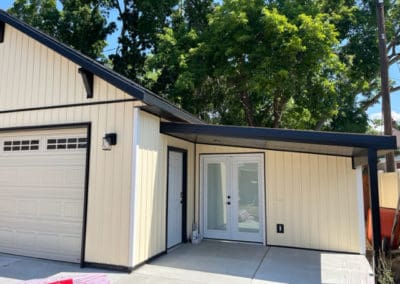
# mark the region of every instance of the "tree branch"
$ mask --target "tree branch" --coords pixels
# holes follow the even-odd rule
[[[368,109],[371,106],[376,103],[377,103],[380,98],[382,94],[380,91],[379,93],[375,95],[375,96],[368,100],[363,102],[361,102],[361,109],[364,111]],[[393,87],[390,89],[390,93],[392,93],[400,90],[400,84],[399,86]]]
[[[400,54],[394,54],[390,57],[389,58],[389,65],[392,65],[397,62],[400,58]]]
[[[321,130],[323,125],[325,124],[326,120],[326,118],[321,118],[317,123],[314,129],[315,131],[319,131]]]

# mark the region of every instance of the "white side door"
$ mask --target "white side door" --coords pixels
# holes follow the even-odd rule
[[[183,153],[175,151],[170,150],[168,155],[169,159],[168,164],[168,210],[167,239],[167,248],[170,248],[182,242],[182,228],[183,190]]]

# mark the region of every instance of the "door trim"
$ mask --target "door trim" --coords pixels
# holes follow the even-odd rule
[[[171,146],[167,146],[167,168],[166,201],[166,216],[165,223],[166,221],[165,242],[165,251],[169,250],[168,249],[168,210],[169,206],[168,202],[169,186],[169,174],[170,170],[169,167],[169,163],[170,151],[175,152],[182,153],[182,160],[183,158],[182,165],[182,201],[183,199],[182,208],[182,230],[181,243],[186,243],[187,241],[186,222],[187,224],[187,154],[188,150]]]
[[[86,128],[87,138],[87,144],[85,162],[86,162],[85,169],[84,190],[83,207],[82,230],[81,249],[80,266],[81,268],[85,267],[85,253],[86,241],[87,219],[88,204],[89,184],[90,165],[91,135],[91,122],[77,122],[79,123],[54,124],[22,126],[12,127],[0,128],[0,132],[27,131],[33,130],[34,131],[58,129],[67,129]]]
[[[266,152],[228,152],[226,153],[199,153],[199,181],[200,201],[199,228],[201,237],[204,238],[205,227],[204,213],[205,207],[204,202],[205,204],[204,183],[204,159],[209,156],[210,157],[216,157],[239,156],[261,156],[262,160],[260,162],[261,169],[261,173],[260,178],[262,182],[261,191],[262,201],[260,205],[262,211],[260,216],[263,218],[262,222],[263,226],[262,231],[262,242],[256,242],[240,240],[230,240],[233,241],[245,242],[254,243],[262,243],[263,245],[267,245],[267,219],[266,198],[267,194],[266,189]],[[212,238],[205,238],[208,239],[214,239]]]

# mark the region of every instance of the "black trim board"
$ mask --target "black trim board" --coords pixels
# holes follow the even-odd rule
[[[163,98],[150,91],[92,59],[36,29],[30,26],[4,11],[0,9],[0,21],[10,25],[65,57],[72,61],[83,68],[113,85],[137,99],[141,100],[145,103],[153,106],[159,109],[163,112],[168,113],[177,120],[192,123],[203,123],[200,119],[174,105]]]
[[[166,250],[164,251],[163,251],[151,257],[150,258],[135,265],[135,266],[131,268],[130,267],[131,271],[135,270],[144,265],[148,263],[150,263],[160,257],[166,254],[167,254],[167,250]]]
[[[308,248],[292,246],[274,245],[267,244],[266,246],[272,248],[276,247],[277,248],[283,248],[300,250],[311,251],[326,253],[337,253],[351,255],[361,255],[358,253],[350,252],[334,250],[330,250],[318,249]]]
[[[293,130],[270,128],[232,126],[188,124],[180,123],[162,122],[160,126],[160,132],[176,136],[177,134],[198,135],[233,138],[258,139],[268,141],[279,141],[320,145],[351,147],[365,148],[384,149],[390,150],[397,149],[396,141],[396,137],[392,136],[380,136],[359,134],[313,131]],[[192,139],[188,138],[189,141],[197,143],[196,139]]]
[[[170,171],[169,164],[170,152],[175,152],[182,153],[182,160],[183,158],[182,165],[182,202],[183,200],[182,207],[182,220],[181,229],[182,231],[181,240],[182,244],[187,242],[187,149],[178,148],[171,146],[167,146],[167,182],[166,189],[167,187],[166,202],[166,227],[165,249],[168,250],[168,212],[169,206],[168,202],[169,192],[169,175]]]
[[[87,123],[87,139],[86,158],[85,171],[84,192],[84,202],[83,215],[82,232],[81,253],[81,264],[80,262],[81,267],[84,267],[85,258],[86,240],[87,222],[88,202],[89,186],[90,168],[90,164],[91,142],[91,123]]]
[[[86,128],[89,124],[90,126],[91,122],[79,122],[81,123],[77,123],[55,124],[33,125],[10,127],[0,128],[0,132],[24,131],[31,130],[39,130],[44,129],[42,130],[55,129],[63,129]]]
[[[115,265],[107,264],[92,262],[84,262],[82,266],[80,267],[90,268],[94,268],[107,270],[114,271],[118,271],[127,273],[131,273],[135,268],[131,268],[131,267]]]
[[[135,270],[146,264],[148,264],[163,256],[167,254],[167,250],[165,250],[153,256],[148,259],[137,264],[133,267],[122,266],[105,264],[92,262],[85,262],[85,267],[96,268],[114,271],[119,271],[123,272],[130,273]]]
[[[4,42],[5,28],[5,23],[2,21],[0,21],[0,43],[3,43]]]
[[[375,272],[378,272],[379,266],[379,256],[380,258],[379,252],[381,248],[381,232],[380,211],[379,198],[378,175],[378,171],[377,166],[378,162],[376,150],[372,149],[368,149],[368,166],[369,188],[369,192],[370,204],[372,221],[373,241],[372,239],[373,247],[373,265]]]
[[[53,109],[66,108],[77,107],[88,106],[97,105],[108,104],[119,103],[132,102],[139,101],[136,99],[123,99],[119,100],[102,101],[83,103],[69,104],[59,105],[49,106],[35,107],[31,108],[13,109],[0,111],[0,114],[11,113],[21,112],[32,111],[44,110]]]
[[[86,238],[87,211],[88,205],[89,179],[90,157],[91,133],[91,122],[81,122],[83,123],[61,124],[44,125],[26,126],[16,127],[0,128],[0,132],[8,132],[31,131],[47,130],[56,129],[67,129],[82,128],[86,128],[87,134],[86,162],[85,169],[84,194],[83,214],[82,227],[81,252],[80,264],[82,268],[84,266]]]
[[[354,157],[350,155],[330,154],[323,154],[309,151],[291,150],[286,150],[267,148],[262,148],[254,146],[248,146],[250,145],[245,146],[231,145],[227,144],[207,143],[202,143],[194,142],[186,138],[185,138],[167,133],[163,133],[163,134],[183,141],[194,144],[195,146],[198,145],[216,146],[240,148],[245,149],[251,149],[267,151],[285,152],[294,153],[311,154],[318,155],[322,155],[340,157],[344,157],[349,158]],[[247,152],[242,152],[245,153]],[[215,153],[218,154],[220,153]]]

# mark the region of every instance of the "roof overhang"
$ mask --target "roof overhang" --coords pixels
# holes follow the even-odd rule
[[[208,125],[190,124],[162,122],[160,128],[160,132],[195,143],[202,144],[219,145],[241,147],[283,151],[342,156],[356,158],[359,164],[363,163],[363,158],[367,156],[368,149],[375,149],[380,156],[396,148],[396,137],[392,136],[380,136],[360,134],[311,131],[305,131],[267,128],[230,126]]]

